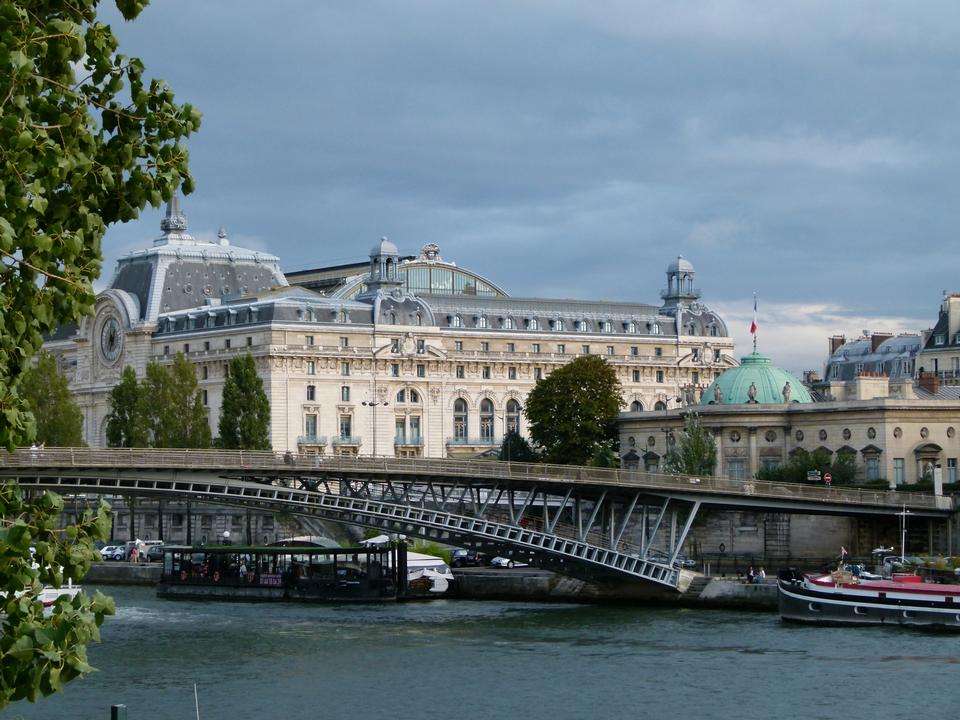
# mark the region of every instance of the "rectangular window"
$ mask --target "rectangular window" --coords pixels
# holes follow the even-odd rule
[[[614,351],[614,346],[608,344],[607,349],[607,354],[611,356],[615,354]]]
[[[202,390],[202,402],[205,407],[208,407],[208,391],[206,390]]]
[[[511,353],[515,352],[515,343],[511,342],[507,342],[507,352]]]
[[[345,348],[349,347],[349,338],[345,336],[343,336],[339,338],[339,344],[341,348]]]
[[[664,381],[664,371],[662,370],[657,370],[656,373],[656,382],[662,384]]]
[[[400,342],[398,338],[391,339],[391,353],[398,353],[400,349]]]
[[[341,362],[340,371],[342,376],[350,376],[350,362]]]
[[[638,346],[631,346],[631,355],[634,356],[638,356],[639,354],[639,350]]]
[[[894,458],[894,477],[896,486],[902,486],[905,482],[905,466],[903,458]]]
[[[482,378],[485,379],[490,379],[491,377],[491,370],[490,366],[483,366],[482,371]]]
[[[395,443],[406,444],[406,424],[405,417],[399,415],[395,420]]]
[[[308,346],[313,346],[315,343],[315,336],[311,335],[306,335],[305,338],[305,342],[304,344]]]
[[[311,375],[316,375],[316,365],[315,361],[306,361],[306,374]]]
[[[421,339],[417,339],[417,352],[421,354],[425,353],[425,340]]]
[[[508,380],[517,380],[517,368],[513,366],[508,368]]]
[[[419,441],[421,434],[421,420],[420,416],[409,416],[409,436],[412,441]]]
[[[699,384],[700,380],[699,372],[697,371],[693,371],[692,374],[692,383],[696,385],[697,384]]]
[[[317,438],[317,424],[318,416],[315,414],[307,414],[304,418],[304,433],[307,438]]]
[[[339,420],[339,435],[343,438],[352,438],[352,416],[348,414],[344,415],[340,415]]]
[[[455,351],[458,352],[462,352],[463,350],[463,342],[458,340],[454,342],[455,346]]]
[[[210,341],[204,341],[203,345],[204,349],[204,351],[209,351],[210,349]]]
[[[224,345],[225,349],[230,349],[231,347],[231,339],[227,338]]]
[[[231,518],[231,525],[234,530],[239,530],[242,526],[243,515],[232,515]]]
[[[316,400],[316,385],[308,385],[306,388],[306,400],[311,402]]]
[[[340,396],[341,402],[350,402],[350,386],[342,386],[341,389]]]
[[[957,458],[947,458],[947,477],[946,482],[952,484],[957,482]]]
[[[169,345],[164,345],[163,348],[163,355],[169,355]]]
[[[253,344],[253,339],[251,336],[247,336],[246,339],[246,346],[250,348]]]
[[[582,354],[586,355],[590,354],[590,345],[582,345]]]
[[[663,353],[662,348],[660,347],[655,347],[654,349],[654,353],[655,357],[662,357]]]
[[[416,375],[420,378],[424,378],[426,374],[426,368],[425,364],[416,364]]]
[[[190,352],[190,347],[189,343],[185,343],[183,346],[183,351],[186,355]]]
[[[480,346],[481,351],[484,352],[488,352],[489,350],[489,342],[485,341],[481,341]]]
[[[557,350],[558,354],[565,354],[565,344],[558,344],[557,346]]]
[[[538,381],[542,379],[542,369],[538,367],[534,369],[534,377],[535,381]]]
[[[866,479],[869,481],[879,479],[879,458],[875,455],[866,456]]]
[[[692,360],[696,362],[699,362],[700,356],[700,350],[696,348],[695,347],[692,351]]]
[[[719,362],[721,359],[721,350],[719,349],[714,349],[714,362]]]
[[[201,370],[201,376],[203,380],[208,379],[209,371],[208,366],[204,365]]]
[[[532,352],[536,354],[538,354],[541,352],[541,348],[540,343],[533,343],[532,346]]]
[[[208,514],[202,514],[200,520],[200,525],[201,529],[208,530],[212,528],[213,524],[213,519],[212,515]]]
[[[399,363],[391,363],[391,376],[395,377],[399,377],[400,373],[400,367]]]
[[[746,473],[746,465],[744,460],[737,459],[735,460],[729,460],[727,464],[728,473],[728,477],[732,479],[739,480],[745,479]]]
[[[465,376],[465,369],[463,365],[458,365],[455,372],[457,379],[463,379]]]
[[[638,369],[632,369],[632,381],[635,383],[639,383],[641,380],[641,371]]]

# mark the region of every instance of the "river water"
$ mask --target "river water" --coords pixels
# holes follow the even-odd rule
[[[718,611],[446,600],[416,603],[355,606],[276,605],[158,600],[152,588],[104,588],[116,599],[118,614],[104,623],[102,643],[91,647],[90,659],[100,672],[68,685],[66,691],[35,704],[19,703],[3,712],[2,718],[106,720],[111,703],[126,703],[129,720],[189,720],[196,717],[193,686],[196,682],[201,720],[363,720],[379,718],[564,720],[586,718],[845,718],[952,717],[957,706],[956,678],[960,675],[960,636],[883,628],[820,628],[780,624],[777,614]]]

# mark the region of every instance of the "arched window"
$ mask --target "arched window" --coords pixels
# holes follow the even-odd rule
[[[418,392],[412,389],[409,392],[409,403],[419,404],[420,400]]]
[[[400,390],[396,396],[396,403],[401,404],[406,402],[406,390]]]
[[[513,329],[514,325],[514,322],[512,318],[506,317],[508,318],[504,318],[503,323],[503,327],[506,329]]]
[[[633,401],[630,406],[630,412],[643,412],[643,406],[640,401]]]
[[[457,398],[454,404],[454,439],[465,441],[468,436],[468,406],[466,401],[462,398]]]
[[[462,319],[460,315],[453,315],[449,324],[453,327],[458,328],[462,327]]]
[[[478,316],[476,323],[476,327],[481,328],[488,328],[488,323],[486,316]]]
[[[529,321],[529,325],[528,325],[530,330],[539,330],[539,322],[537,318],[531,318]]]
[[[587,322],[583,320],[576,321],[576,331],[583,332],[587,331]]]
[[[557,319],[554,325],[554,329],[558,331],[563,331],[564,329],[564,321],[561,319]]]
[[[519,433],[520,409],[520,404],[514,399],[510,399],[506,405],[506,413],[505,417],[506,421],[506,427],[505,429],[507,434],[514,433]]]
[[[627,332],[630,334],[636,334],[637,332],[637,324],[632,321],[627,324]]]
[[[486,440],[492,440],[494,436],[494,407],[491,400],[484,398],[480,404],[480,438]]]
[[[422,326],[423,322],[422,314],[418,313],[415,315],[416,325],[421,326]]]
[[[666,406],[664,402],[660,401],[657,401],[654,407],[655,411],[662,411],[666,410]]]
[[[601,329],[603,333],[608,333],[612,332],[612,323],[609,321],[603,321],[601,324]]]

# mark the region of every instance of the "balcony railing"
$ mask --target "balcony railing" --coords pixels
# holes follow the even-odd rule
[[[413,446],[422,447],[424,444],[424,439],[421,437],[414,437],[396,436],[393,443],[398,446]]]
[[[465,437],[447,437],[447,445],[470,446],[490,446],[499,444],[498,440],[493,437],[475,437],[471,438]]]
[[[332,444],[335,446],[358,446],[362,444],[361,436],[343,435],[342,435],[332,437]]]
[[[298,436],[298,445],[302,446],[313,445],[320,445],[325,446],[327,443],[327,436],[307,435]]]

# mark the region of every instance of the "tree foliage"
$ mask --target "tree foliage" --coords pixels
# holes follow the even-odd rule
[[[83,418],[81,410],[74,401],[68,386],[67,380],[59,369],[56,358],[46,351],[40,351],[35,364],[27,370],[21,382],[21,395],[35,418],[36,441],[52,447],[79,447],[85,444],[83,440]]]
[[[35,702],[40,696],[61,690],[64,683],[93,670],[87,663],[86,646],[99,638],[99,628],[105,616],[114,614],[114,602],[97,591],[91,599],[82,593],[71,599],[61,597],[55,603],[53,613],[46,613],[37,596],[45,584],[60,588],[68,578],[78,579],[84,576],[96,555],[93,542],[108,539],[110,530],[109,507],[102,501],[96,510],[85,510],[78,523],[58,530],[57,515],[63,510],[63,499],[55,493],[44,493],[31,500],[26,499],[17,483],[7,480],[0,488],[0,604],[0,710],[16,700],[27,699]]]
[[[664,467],[667,472],[677,474],[711,476],[714,472],[717,460],[717,447],[714,437],[704,429],[698,413],[691,412],[686,415],[684,428],[678,435],[673,446],[667,454],[664,463]]]
[[[616,419],[623,402],[620,384],[615,371],[601,356],[586,355],[577,358],[539,381],[528,397],[524,410],[528,420],[531,437],[542,449],[545,462],[585,465],[604,446],[617,441]]]
[[[829,452],[819,449],[810,452],[800,449],[793,453],[788,463],[760,469],[757,473],[757,479],[774,482],[784,482],[811,483],[807,478],[808,472],[819,471],[822,475],[829,472],[832,476],[831,485],[849,485],[855,482],[855,463],[852,456],[840,454],[834,458]],[[818,484],[824,484],[821,478]]]
[[[123,370],[120,382],[112,388],[109,398],[111,410],[107,417],[106,438],[109,447],[131,448],[147,446],[147,436],[145,423],[141,413],[140,387],[133,368],[128,366]]]
[[[228,449],[270,450],[272,446],[269,429],[270,423],[270,404],[263,387],[263,383],[257,373],[254,358],[248,353],[231,360],[229,367],[229,376],[224,386],[219,421],[219,446]]]
[[[179,142],[199,127],[200,114],[188,104],[176,105],[172,91],[160,80],[146,81],[143,62],[118,52],[118,42],[109,26],[97,20],[98,0],[77,0],[67,3],[48,0],[8,0],[0,4],[0,444],[9,448],[32,439],[34,429],[19,385],[35,351],[42,346],[42,335],[93,311],[92,281],[99,275],[102,237],[108,224],[134,219],[148,203],[157,207],[182,184],[185,193],[192,191],[187,152]],[[147,0],[115,0],[125,20],[137,18]]]
[[[515,432],[510,432],[505,436],[500,448],[498,455],[498,459],[503,461],[520,462],[525,462],[529,463],[538,461],[539,457],[526,438]]]
[[[206,409],[203,405],[194,367],[182,353],[177,353],[172,366],[168,367],[155,362],[149,363],[146,368],[144,381],[140,384],[137,415],[145,428],[150,446],[158,448],[207,448],[211,446],[212,438]]]

